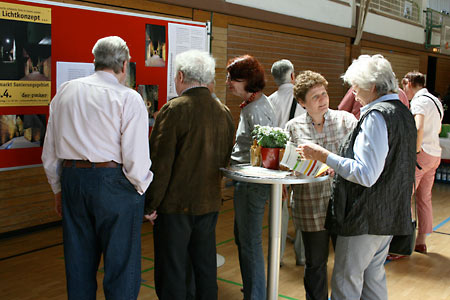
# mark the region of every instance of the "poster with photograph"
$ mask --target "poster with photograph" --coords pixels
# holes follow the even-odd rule
[[[43,144],[46,127],[46,114],[31,114],[29,115],[0,115],[0,154],[2,150],[25,148],[41,147]]]
[[[146,24],[146,37],[145,35],[146,43],[146,49],[145,66],[152,67],[166,67],[166,31],[165,26],[158,25]]]
[[[130,88],[135,89],[136,87],[136,63],[134,62],[130,62],[128,63],[126,79],[125,85]]]
[[[48,105],[51,97],[51,9],[33,6],[29,6],[0,2],[0,102],[0,106],[39,106]]]
[[[138,91],[142,97],[147,108],[148,113],[149,117],[149,126],[153,126],[156,116],[158,109],[158,85],[139,85],[138,87]]]

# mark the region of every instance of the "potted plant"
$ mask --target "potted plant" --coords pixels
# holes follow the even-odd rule
[[[278,127],[262,126],[256,125],[252,133],[252,137],[261,148],[261,152],[262,162],[263,167],[271,169],[279,169],[279,163],[280,149],[284,148],[287,142],[288,138],[288,134],[282,129]]]

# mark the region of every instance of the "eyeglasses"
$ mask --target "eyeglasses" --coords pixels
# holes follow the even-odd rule
[[[355,96],[358,94],[355,90],[352,90],[352,94]]]
[[[227,83],[229,80],[230,82],[233,81],[238,82],[242,82],[246,80],[242,79],[239,79],[231,78],[230,74],[228,72],[226,79]]]

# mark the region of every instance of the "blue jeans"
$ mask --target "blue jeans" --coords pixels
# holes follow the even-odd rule
[[[104,261],[104,273],[103,288],[106,299],[137,299],[140,287],[141,275],[141,241],[140,237],[144,206],[144,196],[139,195],[133,186],[123,174],[121,167],[116,168],[63,168],[61,179],[62,194],[64,254],[65,258],[68,298],[82,300],[96,299],[97,282],[96,277],[102,252]]]
[[[244,291],[244,300],[259,300],[266,299],[266,291],[265,264],[262,246],[262,225],[266,202],[270,196],[270,185],[255,184],[243,182],[235,182],[234,198],[235,218],[235,224],[234,229],[235,237],[235,241],[238,247],[240,265]]]

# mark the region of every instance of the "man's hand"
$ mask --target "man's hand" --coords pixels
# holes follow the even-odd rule
[[[62,216],[62,201],[61,192],[58,193],[54,195],[55,203],[55,211],[61,218]]]
[[[148,214],[144,215],[145,218],[150,221],[152,225],[154,225],[154,221],[157,217],[157,213],[156,210],[154,211],[150,214]]]
[[[296,150],[299,155],[300,155],[302,159],[317,160],[326,163],[326,160],[330,152],[322,147],[318,145],[311,143],[307,143],[309,144],[302,144],[298,146]]]

